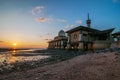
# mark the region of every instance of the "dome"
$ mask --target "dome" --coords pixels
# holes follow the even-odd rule
[[[65,36],[65,32],[62,30],[60,30],[58,34],[58,36]]]

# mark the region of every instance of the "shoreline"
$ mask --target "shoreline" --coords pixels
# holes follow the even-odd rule
[[[51,55],[51,57],[49,58],[39,60],[35,61],[20,62],[13,63],[11,64],[6,64],[5,61],[1,67],[0,65],[0,75],[5,75],[11,73],[25,71],[32,69],[34,69],[38,67],[44,67],[46,65],[50,65],[58,63],[64,61],[69,60],[77,56],[85,55],[90,54],[99,54],[109,52],[118,52],[118,50],[116,49],[107,49],[103,50],[100,50],[93,53],[94,52],[86,52],[76,51],[62,50],[37,50],[32,52],[39,53],[41,54],[39,55]],[[119,50],[120,52],[120,49]]]
[[[4,52],[16,50],[28,50],[33,48],[20,48],[16,49],[10,48],[0,48],[0,52]]]
[[[119,50],[109,51],[100,51],[100,53],[96,52],[97,53],[93,53],[77,56],[70,59],[65,60],[56,62],[55,64],[53,63],[49,64],[51,65],[45,64],[42,66],[35,67],[30,69],[27,68],[27,70],[18,71],[10,73],[11,74],[0,75],[0,79],[3,80],[119,80],[120,78],[120,48]],[[51,52],[54,51],[56,50],[52,50]],[[62,54],[61,52],[60,54]]]
[[[43,59],[38,60],[36,61],[32,61],[18,62],[13,63],[9,64],[6,63],[6,61],[3,62],[1,66],[0,64],[0,75],[5,75],[11,73],[22,71],[23,71],[36,68],[38,67],[42,67],[46,65],[54,64],[59,62],[67,60],[79,55],[83,55],[77,51],[73,51],[59,50],[34,50],[36,51],[31,51],[31,53],[41,53],[39,55],[43,56],[41,55],[47,55],[51,56],[51,57]],[[19,54],[17,55],[18,54],[14,55],[12,56],[19,56]],[[23,54],[22,54],[23,56],[25,55]]]

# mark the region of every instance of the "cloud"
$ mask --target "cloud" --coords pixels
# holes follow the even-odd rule
[[[43,23],[44,22],[49,22],[53,20],[52,18],[45,18],[41,17],[39,18],[35,18],[35,21]]]
[[[82,20],[78,20],[76,21],[74,22],[76,23],[69,25],[65,26],[64,29],[67,30],[73,28],[77,26],[82,25]]]
[[[37,6],[31,10],[32,15],[37,16],[38,18],[35,18],[35,21],[43,23],[43,22],[50,22],[50,21],[61,22],[61,23],[64,23],[68,21],[64,19],[55,19],[55,18],[51,18],[50,15],[47,15],[47,14],[46,15],[44,11],[45,10],[45,7],[44,6]],[[38,16],[39,16],[39,17]]]
[[[36,20],[35,21],[43,23],[44,22],[49,22],[53,20],[53,18],[47,17],[44,13],[44,6],[37,6],[33,9],[32,9],[31,13],[34,15],[39,14],[39,17],[34,19]],[[46,17],[45,18],[45,16],[46,16]]]
[[[56,21],[64,23],[68,21],[64,19],[59,19]]]
[[[31,12],[32,14],[33,15],[39,14],[44,15],[44,11],[43,13],[44,6],[37,6],[33,9],[32,10]]]
[[[72,24],[73,25],[69,25],[65,26],[65,29],[74,28],[76,26]]]
[[[82,20],[77,20],[76,23],[82,25]]]

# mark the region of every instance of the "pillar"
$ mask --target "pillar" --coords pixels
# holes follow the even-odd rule
[[[84,43],[83,42],[79,42],[78,50],[79,49],[80,50],[84,50]]]
[[[64,49],[63,40],[61,40],[61,49]]]

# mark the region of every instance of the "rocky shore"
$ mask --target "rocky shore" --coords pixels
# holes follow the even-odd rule
[[[6,62],[6,59],[0,66],[0,74],[3,75],[8,74],[12,72],[16,72],[23,71],[31,69],[38,67],[41,67],[45,65],[53,64],[59,62],[64,61],[68,59],[72,58],[76,56],[81,55],[84,53],[85,54],[84,52],[76,51],[61,50],[35,50],[37,51],[32,51],[32,53],[40,53],[38,54],[33,54],[35,55],[31,54],[23,54],[25,53],[21,54],[16,54],[12,56],[26,56],[30,55],[28,56],[41,55],[46,55],[47,57],[47,55],[51,57],[43,59],[42,59],[35,61],[31,61],[17,62],[9,64]]]
[[[0,71],[0,80],[120,80],[120,49],[118,48],[112,48],[108,49],[95,51],[89,51],[85,52],[77,51],[57,50],[38,50],[34,52],[41,53],[41,55],[51,55],[51,57],[46,59],[35,61],[28,62],[22,63],[18,63],[12,64]],[[8,65],[4,63],[4,65],[2,66]]]

